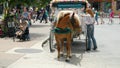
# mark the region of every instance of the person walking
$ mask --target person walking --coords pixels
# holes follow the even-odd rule
[[[110,12],[108,24],[112,24],[114,21],[113,22],[114,14],[113,10]]]
[[[97,26],[98,24],[99,26],[98,17],[99,14],[97,10],[95,12],[95,21],[97,22]]]
[[[43,10],[43,15],[41,20],[40,23],[44,20],[45,20],[45,23],[48,23],[48,13],[46,9]]]
[[[84,23],[85,22],[87,26],[87,30],[88,44],[87,51],[90,51],[91,50],[91,46],[92,44],[90,43],[93,43],[94,48],[92,49],[95,50],[97,49],[97,45],[96,40],[94,36],[94,22],[95,24],[94,14],[92,10],[93,9],[88,8],[86,9],[86,13],[87,14],[83,15],[84,19]]]
[[[100,14],[101,25],[102,24],[104,24],[103,15],[103,11],[101,9]]]
[[[119,25],[120,23],[120,12],[119,14]]]

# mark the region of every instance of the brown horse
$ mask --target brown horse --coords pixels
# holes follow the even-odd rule
[[[55,26],[54,32],[57,46],[58,56],[58,60],[63,52],[64,48],[64,41],[66,38],[66,48],[67,52],[66,61],[70,61],[69,60],[71,56],[71,42],[73,41],[71,41],[73,38],[73,36],[79,34],[81,31],[80,24],[81,26],[78,15],[72,11],[60,11],[58,14],[57,18],[57,22],[53,25]]]

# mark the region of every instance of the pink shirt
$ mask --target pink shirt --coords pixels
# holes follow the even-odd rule
[[[120,17],[120,12],[119,14],[119,19]]]
[[[114,12],[113,11],[110,13],[110,17],[112,17],[113,19],[114,15]]]

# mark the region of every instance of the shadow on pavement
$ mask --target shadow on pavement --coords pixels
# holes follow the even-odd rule
[[[86,47],[86,45],[84,41],[74,41],[72,44],[72,53],[78,54],[85,53]]]
[[[72,49],[71,47],[72,51],[72,59],[71,57],[70,62],[67,63],[72,64],[76,66],[78,65],[81,66],[81,62],[83,58],[83,54],[84,54],[86,49],[85,42],[81,41],[74,41],[72,44]],[[59,61],[61,62],[65,62],[65,59],[66,55],[62,56],[64,57],[61,57]],[[55,60],[58,60],[56,57]]]
[[[81,41],[74,41],[72,44],[72,52],[73,54],[70,62],[69,63],[74,65],[78,65],[81,66],[81,62],[83,58],[83,54],[85,53],[86,49],[85,42]]]

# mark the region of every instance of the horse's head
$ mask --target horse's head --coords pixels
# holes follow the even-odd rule
[[[71,17],[71,23],[75,31],[80,32],[81,30],[80,26],[81,24],[79,18],[77,14],[73,12],[72,16]]]
[[[72,11],[62,11],[60,12],[59,13],[57,19],[57,23],[56,27],[64,29],[65,28],[69,28],[74,31],[80,32],[81,31],[80,28],[80,23],[78,15]]]
[[[62,28],[63,29],[67,27],[70,27],[71,29],[70,22],[70,13],[65,13],[63,12],[58,15],[58,20],[57,18],[58,22],[57,20],[57,25],[56,25],[58,28]]]

